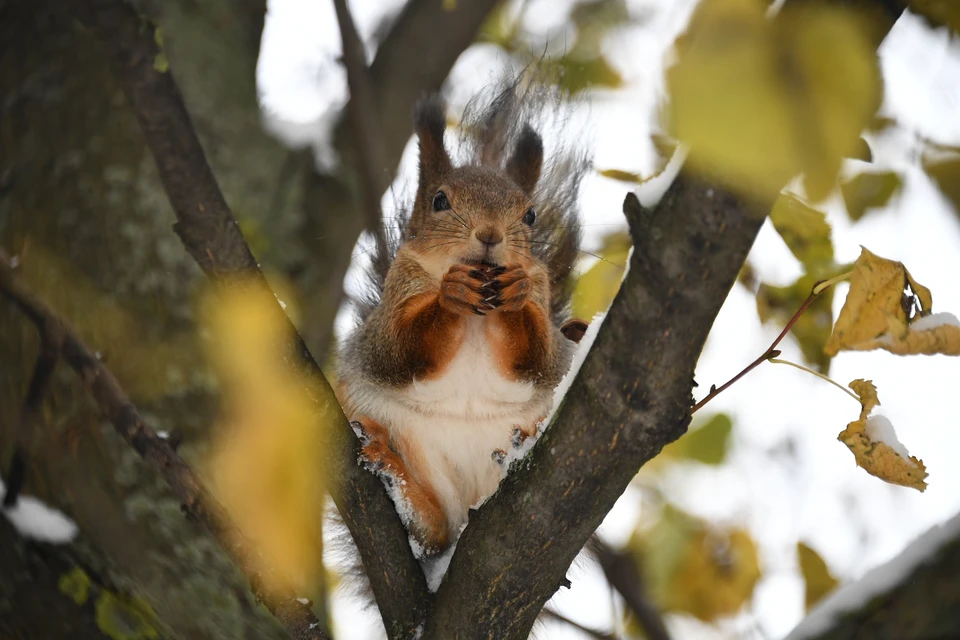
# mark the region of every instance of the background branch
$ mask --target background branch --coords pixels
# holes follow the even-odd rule
[[[223,284],[229,277],[245,276],[256,288],[269,289],[217,185],[195,133],[171,73],[154,68],[159,51],[153,27],[121,0],[82,0],[69,5],[80,22],[90,29],[101,43],[130,102],[157,163],[162,182],[178,221],[174,228],[190,254],[213,280]],[[327,429],[320,435],[322,452],[333,458],[327,468],[330,492],[358,547],[386,627],[392,638],[412,635],[431,600],[423,574],[410,550],[405,531],[379,479],[355,465],[360,448],[324,375],[284,313],[283,318],[289,328],[287,344],[279,345],[315,384],[317,415],[324,416]],[[273,311],[283,314],[278,303]]]
[[[249,580],[257,595],[295,640],[329,640],[307,604],[301,603],[293,592],[274,587],[279,581],[265,562],[250,563],[252,558],[258,558],[250,541],[232,524],[226,511],[208,491],[201,480],[166,441],[158,436],[145,422],[112,374],[79,339],[74,330],[28,290],[12,268],[6,255],[0,250],[0,291],[18,306],[37,326],[41,333],[51,331],[62,336],[62,351],[64,358],[89,388],[91,394],[118,434],[155,470],[162,476],[183,507],[185,514],[205,527]]]

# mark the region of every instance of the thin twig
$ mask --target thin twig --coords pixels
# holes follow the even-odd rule
[[[375,237],[377,249],[377,259],[384,263],[388,258],[384,226],[381,222],[381,199],[388,186],[383,132],[377,118],[373,90],[362,41],[357,31],[346,0],[334,0],[342,43],[342,54],[351,98],[347,105],[358,170],[363,182],[363,199],[368,229]],[[377,269],[383,272],[384,264],[379,264]]]
[[[659,612],[650,599],[640,569],[630,553],[615,550],[594,534],[586,548],[596,558],[608,582],[622,597],[626,605],[643,629],[645,637],[649,640],[671,640]]]
[[[107,416],[117,432],[142,458],[162,476],[188,516],[204,526],[249,580],[256,595],[281,623],[293,638],[307,640],[329,640],[308,605],[304,604],[289,590],[273,587],[278,583],[270,566],[263,562],[250,563],[259,557],[250,541],[232,523],[226,511],[206,488],[202,481],[167,442],[156,434],[145,422],[112,374],[81,341],[72,327],[59,317],[43,302],[32,294],[12,268],[5,253],[0,249],[0,291],[13,302],[44,332],[56,327],[62,336],[62,355],[86,385],[103,413]]]
[[[567,617],[555,610],[547,607],[544,611],[546,617],[562,622],[579,630],[597,640],[618,640],[614,634],[601,631],[583,625]]]
[[[769,362],[776,364],[781,364],[788,365],[815,376],[835,386],[860,403],[862,401],[855,394],[832,379],[820,373],[796,363],[790,361],[777,358],[770,358]]]

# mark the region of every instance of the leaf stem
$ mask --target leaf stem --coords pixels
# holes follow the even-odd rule
[[[780,355],[780,351],[776,350],[777,347],[801,316],[817,297],[831,286],[847,279],[852,275],[853,271],[846,273],[824,281],[817,282],[806,299],[787,323],[784,328],[764,353],[720,387],[711,386],[709,394],[691,408],[691,414],[696,412],[711,400],[765,361],[773,359]]]
[[[777,358],[770,358],[769,362],[777,364],[783,364],[791,366],[811,374],[835,386],[843,391],[860,404],[860,398],[858,397],[848,389],[827,376],[796,363],[790,361]]]

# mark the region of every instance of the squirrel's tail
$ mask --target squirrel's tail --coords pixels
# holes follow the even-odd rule
[[[592,165],[588,154],[575,144],[575,135],[570,130],[572,110],[569,99],[553,84],[544,81],[535,69],[519,75],[508,75],[474,96],[465,106],[458,127],[447,131],[453,148],[448,150],[458,165],[480,165],[503,172],[520,135],[528,125],[539,133],[545,146],[543,170],[532,197],[537,216],[532,246],[533,252],[551,273],[551,313],[554,323],[559,326],[568,319],[573,283],[572,272],[580,253],[581,225],[578,203],[581,180]],[[386,257],[379,254],[372,259],[368,272],[368,286],[363,300],[357,301],[361,322],[378,303],[387,271],[402,240],[412,207],[387,233]]]

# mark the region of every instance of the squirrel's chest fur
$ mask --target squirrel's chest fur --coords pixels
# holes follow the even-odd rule
[[[465,522],[469,507],[495,490],[501,478],[501,468],[492,455],[495,450],[509,451],[515,427],[523,427],[527,432],[548,410],[553,397],[550,390],[527,382],[507,379],[497,365],[488,334],[487,318],[466,318],[462,340],[456,353],[439,374],[428,380],[418,380],[399,388],[359,388],[354,384],[350,390],[350,405],[359,414],[367,415],[388,427],[392,443],[415,475],[432,483],[450,521],[451,529],[456,529]]]

